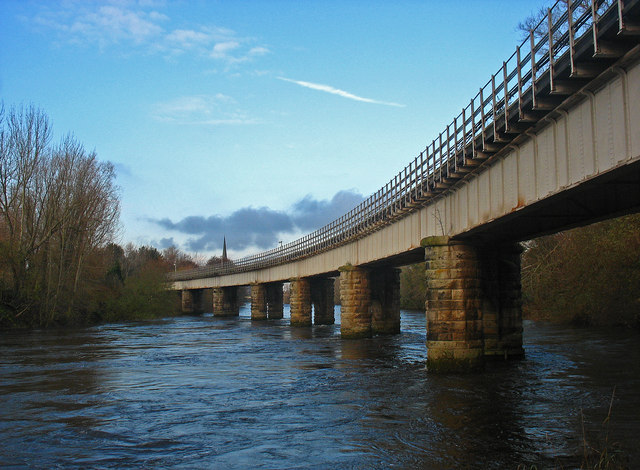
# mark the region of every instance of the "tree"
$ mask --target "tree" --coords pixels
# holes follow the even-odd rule
[[[112,164],[98,161],[95,152],[89,153],[69,134],[56,146],[51,146],[51,129],[47,116],[34,106],[19,109],[11,108],[5,117],[4,107],[0,107],[0,264],[2,297],[0,301],[3,307],[0,322],[12,324],[18,322],[36,325],[47,325],[64,320],[82,309],[91,281],[100,276],[85,271],[93,254],[112,240],[119,218],[119,199],[114,181],[115,173]]]
[[[522,258],[522,281],[525,312],[530,317],[588,325],[607,324],[618,324],[640,327],[640,214],[635,214],[540,238],[529,242]]]
[[[174,271],[192,269],[197,267],[197,265],[193,260],[191,256],[187,254],[182,252],[174,246],[170,246],[163,251],[162,255],[169,268]]]
[[[123,278],[126,279],[135,273],[139,271],[150,262],[164,262],[164,259],[162,255],[156,248],[147,246],[135,247],[133,244],[129,243],[124,247],[124,254],[122,262],[123,266]]]
[[[223,259],[220,257],[215,255],[210,257],[207,261],[205,265],[208,266],[222,266],[223,264]]]
[[[426,298],[426,289],[425,266],[424,261],[413,265],[405,266],[401,269],[400,278],[400,302],[402,308],[420,310],[424,310]]]

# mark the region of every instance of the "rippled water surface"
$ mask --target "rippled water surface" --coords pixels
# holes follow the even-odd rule
[[[631,469],[640,467],[640,334],[616,330],[574,330],[528,322],[525,326],[525,360],[490,364],[483,374],[435,376],[425,370],[426,359],[424,313],[402,312],[402,335],[361,340],[340,340],[339,325],[308,328],[290,328],[286,309],[284,320],[251,323],[247,306],[239,318],[185,317],[144,323],[115,324],[77,330],[0,333],[0,466],[11,468],[126,468],[135,467],[240,468],[515,468],[520,464],[569,468],[580,464],[584,425],[587,441],[595,446],[604,442],[605,421],[615,386],[608,439],[610,449],[623,449]]]

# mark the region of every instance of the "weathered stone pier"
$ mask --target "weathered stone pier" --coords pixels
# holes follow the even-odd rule
[[[425,247],[427,290],[426,312],[427,329],[428,367],[433,370],[473,369],[481,366],[485,356],[516,357],[523,355],[522,342],[521,288],[520,277],[520,247],[515,244],[499,247],[478,246],[444,237],[435,236],[424,239],[421,244]]]

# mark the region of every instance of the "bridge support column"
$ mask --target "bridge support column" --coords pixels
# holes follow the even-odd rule
[[[194,313],[193,294],[192,290],[181,290],[182,298],[182,312],[186,314],[190,314]]]
[[[213,310],[214,316],[239,316],[238,287],[219,287],[213,289]]]
[[[316,325],[331,325],[335,323],[335,318],[334,311],[335,307],[334,302],[334,281],[331,277],[326,279],[318,279],[311,282],[311,298],[313,303],[314,323]]]
[[[428,237],[422,241],[425,251],[427,287],[426,315],[427,327],[427,368],[433,371],[467,370],[478,368],[483,364],[483,331],[481,315],[481,275],[476,247],[467,243],[451,240],[447,237]]]
[[[182,290],[182,312],[186,314],[200,314],[204,312],[203,305],[203,298],[204,296],[203,289],[192,289],[188,290]]]
[[[484,356],[489,357],[521,357],[524,353],[522,346],[521,273],[520,257],[522,250],[519,244],[514,243],[484,250],[482,254],[483,290],[485,294],[482,305],[482,314],[484,334]]]
[[[290,322],[291,326],[310,326],[312,322],[312,309],[310,289],[310,283],[309,279],[303,278],[298,278],[290,280],[290,306],[291,318]]]
[[[339,268],[340,274],[341,323],[341,336],[344,338],[360,338],[372,336],[371,321],[371,313],[370,309],[371,299],[369,277],[369,272],[363,268],[355,267],[351,265],[346,265]]]
[[[472,369],[482,365],[484,357],[517,357],[523,355],[522,334],[520,259],[521,249],[518,244],[510,243],[496,246],[476,245],[443,237],[428,237],[421,242],[425,248],[427,287],[427,300],[426,304],[427,328],[428,368],[435,371]]]
[[[370,274],[371,288],[371,328],[373,334],[396,334],[400,333],[400,270],[393,268],[374,269]]]
[[[251,284],[251,320],[267,320],[267,309],[266,288],[266,284]]]
[[[283,319],[283,291],[282,284],[278,282],[266,285],[266,294],[267,314],[269,319]]]

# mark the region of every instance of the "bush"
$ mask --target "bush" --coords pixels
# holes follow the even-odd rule
[[[424,262],[402,267],[400,275],[400,300],[401,308],[416,310],[425,310],[426,291],[425,264]]]
[[[176,314],[177,302],[177,297],[175,292],[166,289],[166,272],[154,264],[150,264],[126,279],[122,286],[113,291],[103,303],[101,315],[101,319],[106,322],[129,320],[139,320],[170,316]]]
[[[538,318],[583,325],[613,325],[640,326],[640,215],[636,214],[606,221],[537,239],[529,242],[522,259],[522,278],[525,313],[531,318]]]

